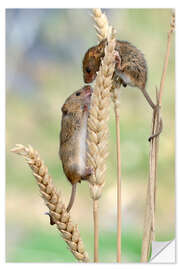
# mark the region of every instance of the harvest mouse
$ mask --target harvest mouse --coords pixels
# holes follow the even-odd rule
[[[115,58],[116,62],[115,71],[113,77],[113,82],[116,87],[120,87],[121,83],[125,88],[128,84],[133,87],[137,87],[141,90],[150,106],[151,106],[154,111],[158,108],[153,102],[146,90],[147,74],[147,66],[146,61],[142,52],[129,42],[116,40],[115,53]],[[104,57],[105,51],[105,47],[107,43],[107,39],[103,39],[98,45],[91,48],[86,52],[83,61],[83,74],[85,83],[91,83],[95,79],[101,63],[101,59]],[[161,131],[161,129],[158,133],[151,136],[150,139],[157,136]]]
[[[74,201],[76,190],[76,184],[81,182],[81,180],[88,180],[88,178],[91,174],[91,169],[86,167],[86,159],[87,147],[86,143],[87,131],[87,122],[89,111],[92,89],[91,87],[87,85],[75,92],[67,98],[62,108],[62,116],[61,125],[60,138],[59,155],[62,162],[63,169],[66,176],[69,181],[72,185],[72,191],[69,203],[67,209],[68,213],[72,207]]]

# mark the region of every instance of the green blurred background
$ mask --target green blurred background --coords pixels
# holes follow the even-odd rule
[[[30,144],[37,149],[48,167],[55,184],[62,191],[66,204],[69,199],[71,188],[63,173],[61,164],[58,157],[59,136],[62,104],[69,95],[83,85],[82,72],[82,62],[83,56],[87,49],[97,43],[96,35],[89,9],[7,9],[6,14],[6,56],[7,64],[6,83],[7,87],[6,106],[6,141],[7,145],[6,168],[6,258],[7,262],[76,262],[54,226],[49,226],[49,219],[44,213],[47,209],[39,195],[38,188],[29,168],[21,157],[16,156],[8,151],[17,143]],[[141,93],[137,88],[122,88],[121,95],[121,112],[120,117],[121,137],[122,173],[122,262],[139,262],[140,258],[148,169],[149,144],[147,140],[151,132],[152,113]],[[130,41],[143,52],[148,64],[148,79],[147,88],[152,97],[155,98],[155,87],[159,86],[166,48],[167,35],[171,14],[171,9],[109,9],[105,11],[111,24],[116,28],[118,39]],[[156,221],[156,240],[166,241],[175,237],[175,192],[174,169],[174,102],[175,82],[174,37],[173,37],[168,69],[163,95],[163,103],[162,112],[164,123],[164,129],[160,139],[159,152]],[[99,227],[100,235],[99,258],[100,262],[116,262],[116,153],[114,116],[112,107],[109,125],[110,129],[110,151],[106,182],[100,202]],[[91,258],[93,258],[93,235],[92,202],[89,195],[88,184],[82,183],[78,188],[76,199],[71,213],[74,222],[78,224],[86,248]]]

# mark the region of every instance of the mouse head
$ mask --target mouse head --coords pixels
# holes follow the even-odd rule
[[[83,72],[84,82],[87,83],[91,83],[96,77],[97,73],[99,70],[101,62],[101,58],[105,57],[104,56],[104,51],[107,40],[105,39],[99,43],[99,45],[93,47],[88,50],[85,55],[83,61]]]
[[[62,108],[63,115],[65,115],[71,112],[71,113],[81,111],[79,110],[83,110],[85,104],[86,105],[88,106],[90,103],[92,92],[93,91],[91,86],[87,85],[76,91],[67,98]]]

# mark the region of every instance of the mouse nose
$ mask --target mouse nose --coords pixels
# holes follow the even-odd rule
[[[90,85],[86,85],[84,88],[84,89],[87,94],[91,94],[93,90],[91,86]]]
[[[84,82],[87,83],[91,83],[92,82],[92,78],[90,77],[84,77]]]

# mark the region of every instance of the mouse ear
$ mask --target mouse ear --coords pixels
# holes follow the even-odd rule
[[[63,114],[67,114],[68,110],[67,108],[67,104],[64,104],[61,109],[61,110]]]
[[[107,44],[107,40],[106,39],[102,41],[101,42],[98,46],[97,51],[99,54],[103,54],[104,52],[105,47]]]
[[[104,50],[105,49],[101,46],[99,46],[97,50],[98,54],[103,54]]]

